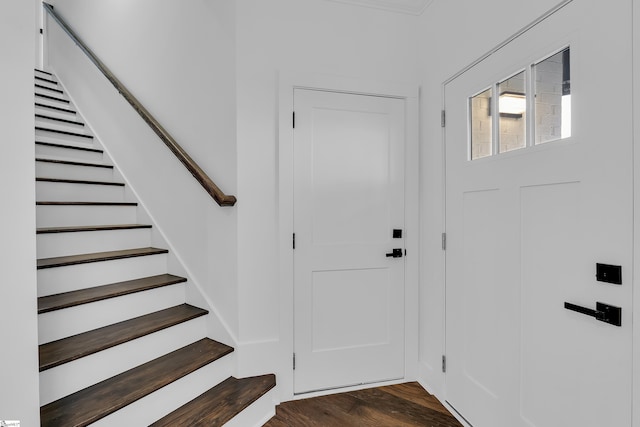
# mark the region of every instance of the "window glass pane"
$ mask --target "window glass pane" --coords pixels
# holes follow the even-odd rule
[[[534,65],[535,85],[536,96],[535,101],[535,143],[539,144],[572,136],[571,135],[571,100],[570,77],[570,50],[568,48]]]
[[[490,112],[491,108],[492,88],[470,98],[471,130],[471,160],[492,155],[492,121]]]
[[[524,71],[498,84],[499,100],[499,152],[505,152],[526,147],[526,108],[525,73]]]

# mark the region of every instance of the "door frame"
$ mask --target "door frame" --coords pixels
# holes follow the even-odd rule
[[[280,283],[279,309],[280,319],[280,352],[278,358],[277,374],[279,379],[280,400],[285,401],[371,387],[377,384],[371,384],[298,395],[294,394],[293,358],[294,346],[294,271],[292,241],[294,198],[294,171],[292,114],[294,110],[294,90],[303,89],[405,99],[405,245],[408,255],[405,259],[405,372],[403,380],[383,383],[389,384],[416,380],[419,354],[419,263],[420,259],[419,194],[420,175],[419,164],[419,88],[417,84],[408,84],[312,73],[281,72],[279,76],[278,161],[278,221],[278,244]]]

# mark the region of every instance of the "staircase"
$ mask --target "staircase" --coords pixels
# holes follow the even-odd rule
[[[206,337],[206,310],[186,303],[185,291],[190,281],[167,271],[168,249],[163,249],[162,239],[152,232],[153,224],[139,224],[138,219],[146,216],[108,157],[82,120],[53,74],[35,70],[37,247],[41,426],[184,426],[255,425],[274,407],[269,392],[275,385],[275,377],[271,375],[240,379],[231,376],[235,368],[233,348]]]

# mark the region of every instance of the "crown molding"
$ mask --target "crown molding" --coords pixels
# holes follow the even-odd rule
[[[380,9],[395,12],[416,15],[421,15],[424,11],[434,0],[327,0],[330,1],[349,4],[359,6]]]

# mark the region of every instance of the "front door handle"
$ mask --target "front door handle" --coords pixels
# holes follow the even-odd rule
[[[575,311],[595,318],[600,321],[617,326],[621,326],[621,308],[598,302],[596,304],[596,310],[591,309],[566,302],[565,301],[564,307],[569,310]]]
[[[391,253],[387,253],[386,256],[387,257],[399,258],[403,256],[402,249],[398,248],[394,248]]]

